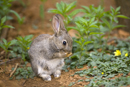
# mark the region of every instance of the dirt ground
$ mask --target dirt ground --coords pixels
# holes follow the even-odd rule
[[[40,0],[23,0],[24,4],[25,2],[25,7],[23,6],[18,2],[17,1],[13,2],[13,4],[12,9],[19,13],[21,17],[25,17],[25,20],[23,24],[22,25],[18,24],[16,17],[12,14],[11,14],[14,18],[13,20],[8,23],[16,28],[14,29],[10,29],[8,33],[7,39],[10,40],[11,40],[17,37],[18,36],[25,36],[31,34],[35,35],[33,36],[35,37],[41,34],[53,34],[53,33],[51,25],[51,21],[49,21],[52,17],[54,14],[46,12],[51,8],[55,8],[56,3],[61,1],[61,0],[48,0],[44,3],[44,14],[45,16],[43,21],[40,17],[39,10],[39,8],[42,3]],[[46,82],[41,79],[42,78],[36,77],[33,79],[24,79],[18,80],[12,79],[14,80],[9,80],[9,75],[11,71],[11,68],[15,66],[16,63],[20,63],[20,59],[15,59],[17,60],[12,61],[7,64],[7,72],[5,73],[1,73],[1,72],[4,67],[4,65],[0,65],[0,87],[69,87],[67,86],[71,83],[69,82],[74,82],[80,79],[82,78],[81,77],[77,75],[73,76],[75,77],[69,76],[75,73],[76,71],[80,70],[87,69],[87,65],[86,65],[81,69],[69,70],[69,72],[66,72],[62,71],[62,73],[61,77],[56,79],[57,78],[52,78],[52,81],[50,82]],[[88,6],[94,4],[94,6],[98,6],[101,2],[100,1],[102,0],[77,0],[77,7],[75,8],[82,8],[79,6],[84,5]],[[114,0],[104,0],[104,2],[105,10],[109,10],[110,6],[116,7],[115,4]],[[82,83],[78,82],[80,83],[76,83],[73,87],[82,87],[89,83]],[[75,31],[73,30],[72,29],[69,33],[72,37],[75,36]],[[66,2],[70,3],[68,2],[76,1],[74,0],[62,0],[62,1]],[[125,35],[130,35],[125,32],[122,33]],[[119,33],[119,34],[123,32],[121,31],[117,32]],[[85,78],[83,77],[82,77],[83,80]],[[30,64],[27,65],[30,66]]]
[[[15,78],[12,79],[14,80],[9,80],[9,76],[11,72],[12,67],[15,67],[16,63],[19,63],[20,59],[18,59],[13,61],[9,63],[8,63],[6,68],[7,72],[5,73],[0,73],[0,83],[0,87],[69,87],[67,86],[71,83],[69,82],[79,81],[77,80],[81,79],[81,77],[77,75],[76,74],[73,78],[71,75],[75,73],[75,72],[80,70],[87,69],[87,66],[83,66],[85,67],[81,69],[69,70],[69,72],[66,72],[62,71],[62,74],[60,78],[54,78],[52,75],[52,81],[50,82],[43,81],[42,78],[36,77],[35,77],[32,79],[27,79],[15,80]],[[82,83],[78,83],[73,86],[74,87],[78,87],[82,86],[81,87],[86,84],[88,83],[84,83],[80,84]],[[1,68],[0,72],[2,71],[3,68],[4,70],[4,66],[1,66]],[[27,65],[30,66],[31,66],[29,62]]]

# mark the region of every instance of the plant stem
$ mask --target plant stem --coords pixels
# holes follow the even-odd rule
[[[109,30],[107,39],[106,40],[105,45],[103,50],[104,52],[106,45],[107,47],[107,43],[110,37],[110,32],[112,31]]]
[[[104,0],[100,0],[100,4],[103,8],[104,6]]]
[[[81,63],[82,54],[82,50],[81,53],[79,61]]]
[[[7,53],[7,49],[5,52],[5,65],[4,63],[5,67],[4,72],[6,72],[6,65]]]
[[[24,56],[23,57],[24,54],[22,50],[22,57],[20,63],[21,64],[23,59],[25,58],[23,58]]]
[[[101,37],[99,40],[99,45],[101,45]],[[99,32],[101,32],[100,25],[98,25],[99,29]],[[97,19],[98,21],[99,24],[99,18]],[[99,36],[100,38],[100,35]]]

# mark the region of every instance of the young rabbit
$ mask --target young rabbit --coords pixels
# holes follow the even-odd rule
[[[52,24],[54,32],[54,35],[50,36],[52,35],[44,34],[40,35],[36,38],[33,41],[29,50],[28,51],[29,56],[31,61],[32,68],[35,74],[43,78],[43,80],[50,81],[51,81],[51,74],[53,74],[55,78],[60,77],[61,73],[61,70],[64,65],[64,59],[65,57],[69,57],[72,53],[72,39],[69,35],[66,29],[65,28],[62,17],[58,14],[57,13],[54,17],[53,15]]]

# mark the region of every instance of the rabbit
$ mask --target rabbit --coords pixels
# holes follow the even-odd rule
[[[52,21],[52,27],[54,31],[54,34],[52,35],[46,34],[42,34],[35,38],[32,43],[29,50],[28,49],[28,54],[30,58],[32,68],[33,72],[44,80],[47,81],[51,81],[51,75],[53,74],[55,78],[56,78],[60,77],[61,73],[61,70],[64,65],[64,59],[72,55],[72,44],[73,40],[72,39],[68,33],[64,25],[62,17],[58,14],[57,14],[53,16]]]

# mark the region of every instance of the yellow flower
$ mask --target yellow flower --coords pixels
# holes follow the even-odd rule
[[[28,51],[30,48],[31,47],[27,47]]]
[[[121,54],[120,50],[116,50],[116,52],[114,52],[115,56],[120,56]]]
[[[129,56],[128,55],[128,53],[125,53],[125,57]]]
[[[102,76],[104,73],[105,72],[102,72]]]

